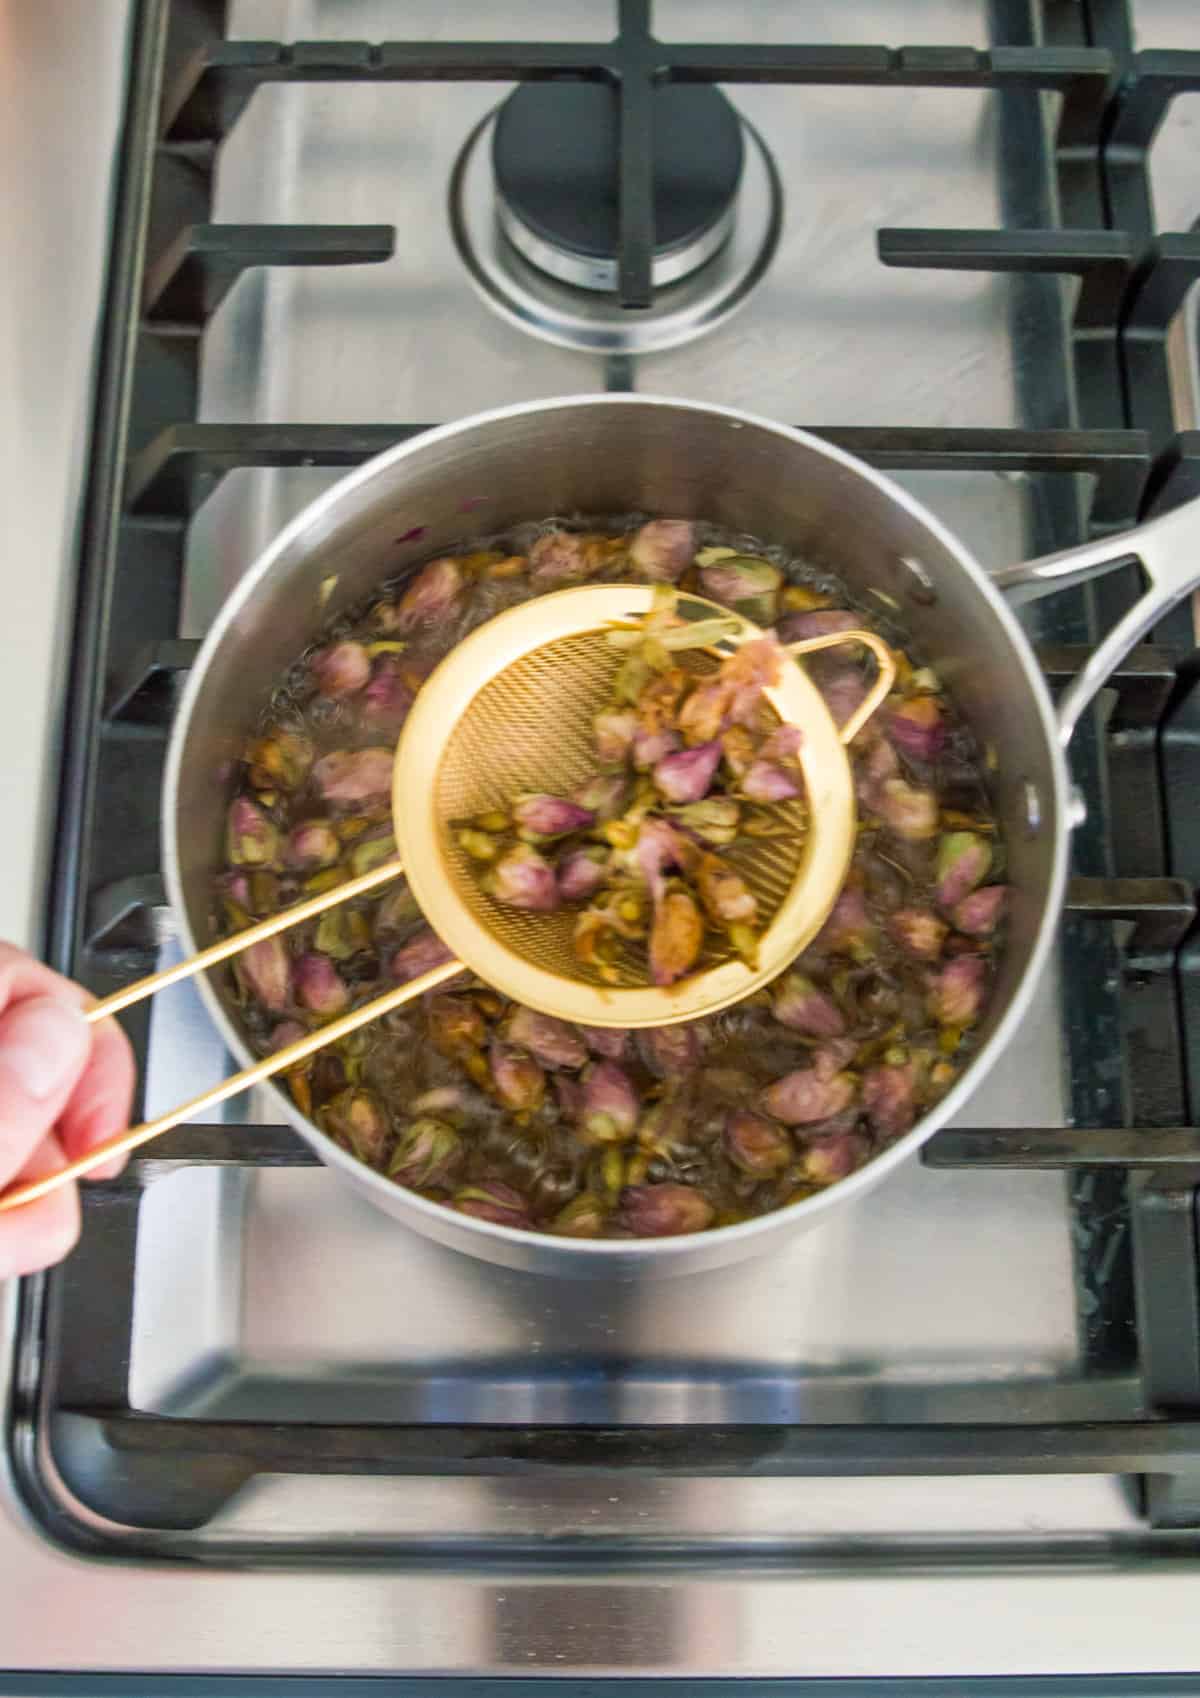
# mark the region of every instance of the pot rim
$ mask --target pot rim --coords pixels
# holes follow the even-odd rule
[[[246,571],[220,609],[189,672],[172,726],[163,777],[164,881],[184,949],[196,951],[181,884],[175,801],[187,728],[204,683],[209,661],[275,561],[347,496],[428,447],[485,426],[528,415],[581,408],[659,408],[705,414],[726,421],[732,430],[749,428],[767,432],[815,452],[871,484],[930,533],[980,587],[1022,660],[1025,686],[1032,693],[1049,754],[1054,792],[1043,826],[1055,833],[1046,899],[1021,980],[998,1023],[946,1096],[890,1147],[847,1178],[795,1204],[737,1224],[674,1238],[587,1240],[506,1227],[461,1214],[396,1185],[343,1150],[301,1113],[274,1080],[264,1082],[281,1112],[325,1163],[380,1194],[394,1208],[398,1200],[430,1220],[433,1237],[449,1216],[468,1236],[478,1236],[483,1257],[488,1242],[509,1247],[550,1246],[600,1274],[609,1263],[614,1274],[634,1256],[664,1264],[687,1259],[699,1243],[719,1241],[731,1260],[758,1237],[767,1237],[786,1224],[796,1230],[879,1182],[926,1141],[964,1105],[996,1063],[1024,1017],[1055,940],[1066,883],[1070,833],[1069,778],[1051,699],[1025,634],[1001,592],[959,538],[902,487],[851,454],[810,433],[740,409],[667,396],[617,393],[584,393],[513,404],[477,413],[409,438],[364,463],[321,494],[286,525]],[[235,1057],[245,1066],[256,1059],[227,1013],[205,973],[195,979],[208,1012]]]

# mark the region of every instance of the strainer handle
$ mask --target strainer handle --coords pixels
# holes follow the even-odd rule
[[[169,968],[148,976],[93,1004],[84,1011],[86,1020],[93,1023],[124,1010],[158,991],[238,955],[251,946],[318,915],[332,907],[366,893],[398,876],[404,870],[400,859],[393,859],[356,878],[338,885],[304,902],[290,906],[252,926],[233,934]]]
[[[843,744],[849,745],[861,729],[881,706],[891,691],[897,675],[896,661],[889,645],[875,633],[862,629],[858,629],[820,635],[785,645],[793,656],[855,642],[870,650],[877,661],[877,676],[865,699],[840,729],[839,734]]]
[[[451,960],[324,1025],[157,1118],[115,1135],[55,1172],[8,1190],[0,1198],[0,1213],[28,1204],[106,1164],[110,1159],[145,1144],[180,1123],[281,1072],[285,1072],[324,1047],[391,1012],[463,971],[461,962]]]

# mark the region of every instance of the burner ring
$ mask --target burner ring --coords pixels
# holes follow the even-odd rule
[[[562,82],[521,84],[500,106],[492,133],[492,158],[498,216],[507,237],[528,262],[569,285],[610,293],[617,289],[619,112],[617,89],[606,83]],[[679,281],[710,259],[730,236],[744,161],[743,133],[735,109],[721,91],[713,85],[665,83],[653,92],[655,250],[651,277],[656,288]]]
[[[452,236],[473,286],[489,307],[514,326],[553,344],[600,355],[650,353],[685,344],[716,327],[740,307],[763,277],[777,249],[782,227],[783,189],[774,160],[753,126],[739,117],[745,145],[744,170],[730,237],[705,266],[682,280],[657,290],[652,307],[634,312],[621,309],[614,295],[566,285],[527,261],[504,235],[496,204],[490,142],[498,108],[487,114],[468,136],[454,166],[448,189],[448,214]]]

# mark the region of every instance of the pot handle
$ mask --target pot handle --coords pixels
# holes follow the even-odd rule
[[[1200,499],[1193,500],[1116,537],[1107,537],[993,572],[992,581],[1018,605],[1089,581],[1130,562],[1141,566],[1147,580],[1145,592],[1096,648],[1058,701],[1057,716],[1061,744],[1068,744],[1082,714],[1118,664],[1179,601],[1200,586]]]

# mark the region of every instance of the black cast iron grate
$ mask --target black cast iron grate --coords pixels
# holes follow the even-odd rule
[[[1200,87],[1200,54],[1132,52],[1131,0],[992,0],[992,49],[662,44],[652,36],[649,0],[620,0],[618,36],[602,44],[227,41],[221,0],[138,0],[79,578],[67,739],[48,925],[50,960],[102,993],[146,968],[158,903],[158,782],[178,682],[194,649],[176,639],[185,537],[191,516],[227,472],[245,467],[352,466],[424,426],[195,423],[201,333],[232,282],[251,266],[368,264],[391,255],[395,232],[386,226],[232,226],[209,221],[216,154],[257,88],[269,82],[591,78],[615,85],[621,114],[619,300],[631,312],[651,303],[650,93],[657,80],[993,89],[1004,123],[1057,96],[1057,131],[1033,161],[1054,191],[1060,223],[1040,230],[880,230],[879,257],[887,265],[1055,274],[1079,279],[1062,352],[1077,398],[1073,417],[1043,421],[1036,393],[1022,398],[1032,429],[812,428],[885,469],[1023,472],[1044,477],[1035,544],[1046,549],[1120,527],[1200,490],[1200,437],[1174,429],[1166,371],[1165,330],[1200,268],[1199,238],[1153,229],[1146,158],[1171,98]],[[64,1509],[37,1458],[43,1433],[69,1486],[120,1524],[125,1555],[132,1530],[195,1528],[255,1472],[525,1473],[574,1467],[633,1472],[809,1474],[1091,1471],[1139,1475],[1152,1527],[1200,1527],[1200,1295],[1196,1248],[1200,1131],[1200,951],[1193,890],[1200,877],[1200,839],[1186,803],[1197,792],[1197,675],[1189,620],[1177,614],[1121,670],[1107,732],[1080,738],[1074,766],[1091,808],[1080,837],[1065,936],[1075,1129],[944,1132],[926,1148],[932,1165],[1055,1167],[1072,1175],[1087,1367],[1097,1373],[1140,1366],[1148,1418],[1130,1423],[639,1428],[277,1427],[153,1418],[129,1410],[127,1380],[138,1204],[147,1183],[182,1164],[305,1164],[313,1159],[295,1136],[276,1128],[181,1127],[112,1185],[87,1192],[89,1230],[66,1268],[23,1283],[19,1320],[13,1452],[21,1486],[38,1516],[63,1540],[110,1548]],[[1098,628],[1127,605],[1136,586],[1118,572],[1095,588],[1057,598],[1044,629],[1043,662],[1052,681],[1071,675]],[[634,387],[634,362],[615,358],[604,373],[608,387]],[[145,1011],[132,1011],[128,1027],[144,1056]]]

